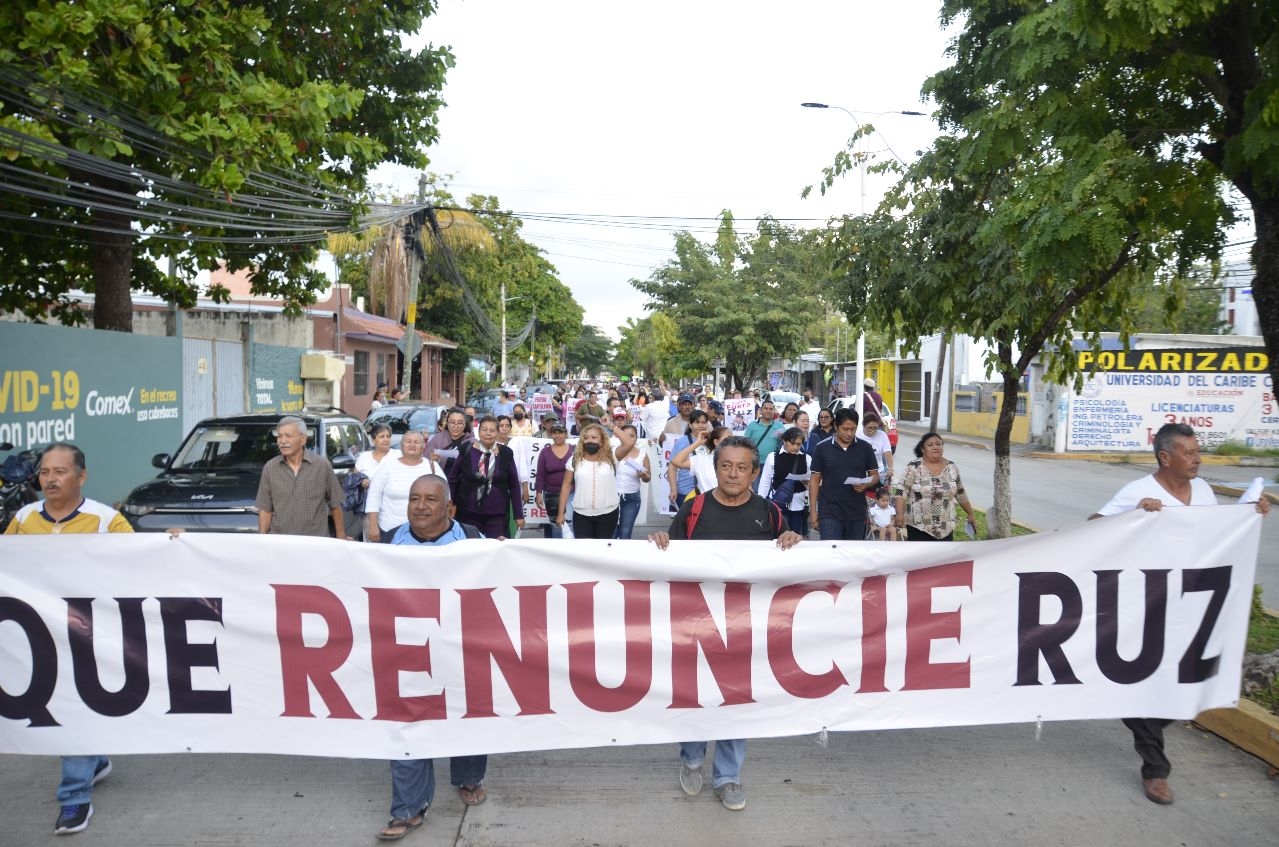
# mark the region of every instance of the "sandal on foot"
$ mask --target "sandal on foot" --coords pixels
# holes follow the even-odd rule
[[[486,789],[481,785],[474,785],[470,786],[460,786],[459,789],[463,803],[468,806],[477,806],[485,802],[487,795]]]
[[[420,814],[410,819],[401,819],[393,818],[388,822],[387,826],[378,832],[377,839],[385,841],[400,840],[413,830],[421,826],[425,820],[425,815]]]

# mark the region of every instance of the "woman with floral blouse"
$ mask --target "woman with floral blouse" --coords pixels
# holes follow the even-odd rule
[[[894,486],[896,511],[894,521],[897,527],[906,526],[908,541],[951,541],[957,523],[956,504],[961,505],[971,521],[974,516],[974,510],[965,492],[957,465],[943,456],[943,440],[937,432],[927,432],[913,450],[917,458],[907,464],[905,471]]]

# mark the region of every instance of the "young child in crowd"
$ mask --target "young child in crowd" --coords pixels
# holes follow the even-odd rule
[[[876,539],[884,541],[898,541],[897,531],[893,525],[893,519],[895,515],[895,509],[890,503],[890,492],[886,486],[879,490],[876,504],[869,507],[869,514],[874,523]]]

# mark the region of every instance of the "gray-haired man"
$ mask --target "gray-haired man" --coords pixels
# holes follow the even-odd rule
[[[264,464],[256,500],[259,516],[259,532],[264,533],[328,537],[330,517],[340,539],[346,537],[342,508],[344,497],[341,486],[328,459],[306,450],[308,431],[305,422],[300,418],[286,415],[276,426],[276,440],[280,455]]]

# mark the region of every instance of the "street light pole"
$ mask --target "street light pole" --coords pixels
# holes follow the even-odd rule
[[[864,150],[853,152],[859,166],[861,210],[862,215],[866,215],[866,161],[869,153]],[[804,102],[799,105],[806,108],[827,109],[835,109],[846,113],[857,122],[859,129],[867,125],[858,117],[858,113],[842,106],[816,102]],[[922,112],[911,110],[889,110],[876,113],[860,113],[872,118],[887,115],[926,116]]]
[[[863,327],[859,333],[857,342],[856,389],[854,393],[857,413],[861,416],[864,408],[865,331]],[[859,151],[854,153],[858,161],[860,172],[861,216],[866,214],[866,196],[865,185],[867,152]],[[842,106],[817,102],[802,102],[800,107],[822,109],[834,109],[845,112],[858,124],[859,129],[865,126],[854,111]],[[884,115],[925,116],[922,112],[911,110],[887,110],[876,113],[861,112],[871,118]]]

